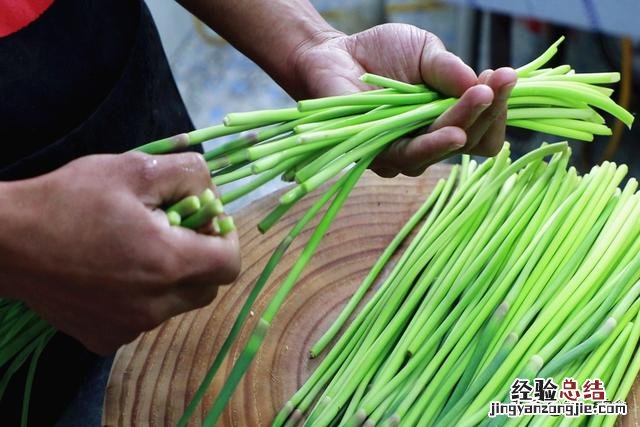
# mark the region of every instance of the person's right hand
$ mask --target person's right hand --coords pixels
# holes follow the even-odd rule
[[[457,153],[491,156],[497,154],[504,142],[508,98],[517,80],[516,72],[511,67],[485,71],[479,76],[457,56],[446,50],[439,38],[425,30],[410,25],[393,23],[380,25],[353,35],[345,35],[336,31],[323,31],[317,33],[305,43],[301,43],[290,57],[290,77],[297,87],[304,86],[303,97],[319,97],[351,93],[373,88],[358,80],[363,73],[369,72],[412,83],[426,82],[427,86],[447,96],[460,97],[459,101],[445,112],[429,127],[411,138],[403,138],[393,143],[372,162],[371,169],[382,176],[392,177],[400,173],[412,176],[420,175],[430,165]]]
[[[58,329],[74,337],[95,353],[107,354],[173,316],[208,304],[215,297],[218,285],[232,282],[239,273],[239,247],[236,232],[220,237],[199,234],[188,229],[170,226],[163,211],[156,208],[201,192],[212,185],[205,162],[200,155],[193,153],[158,156],[129,153],[121,155],[98,155],[81,158],[49,174],[29,180],[0,184],[0,288],[3,297],[21,300]]]

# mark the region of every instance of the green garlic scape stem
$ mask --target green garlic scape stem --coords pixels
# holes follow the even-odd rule
[[[180,420],[178,426],[186,426],[193,413],[203,398],[205,393],[240,331],[251,311],[252,306],[281,259],[292,242],[315,217],[331,198],[335,196],[339,189],[346,183],[347,174],[339,180],[326,192],[320,197],[289,232],[273,253],[251,291],[239,313],[227,337],[195,394],[191,400]]]
[[[544,145],[540,150],[548,154],[558,152],[547,165],[538,153],[509,164],[503,150],[469,200],[457,194],[470,194],[470,189],[454,191],[448,202],[461,204],[466,210],[432,211],[430,233],[417,235],[426,245],[410,243],[411,253],[427,256],[426,265],[419,264],[417,258],[405,263],[399,262],[401,270],[415,269],[412,275],[391,273],[307,382],[286,404],[273,425],[290,425],[302,421],[314,400],[320,399],[306,419],[305,426],[406,424],[469,425],[483,424],[489,401],[503,398],[514,377],[529,378],[540,375],[574,376],[582,381],[593,374],[605,380],[614,379],[614,392],[624,371],[613,363],[619,360],[635,373],[631,353],[636,352],[640,328],[631,323],[640,309],[640,227],[636,220],[640,207],[636,181],[631,179],[622,191],[618,188],[628,168],[606,163],[580,178],[567,165],[569,149]],[[466,184],[469,160],[463,162],[460,185]],[[413,309],[407,302],[414,297],[422,298],[421,306]],[[499,184],[500,192],[487,197],[486,192]],[[506,331],[504,342],[495,347],[502,330]],[[481,364],[484,353],[494,354]],[[482,325],[491,326],[476,336]],[[392,363],[396,349],[399,363]],[[511,372],[505,378],[499,372]]]
[[[553,328],[560,338],[569,337],[564,346],[548,332],[532,334],[547,317],[557,292],[572,302],[563,307],[563,316],[584,317],[590,300],[612,307],[627,307],[634,298],[629,280],[607,296],[597,287],[602,279],[622,274],[616,262],[633,260],[622,253],[636,248],[635,237],[640,231],[624,221],[639,214],[640,204],[631,190],[612,196],[610,190],[626,170],[603,164],[603,171],[581,178],[571,169],[566,172],[567,144],[551,144],[510,163],[507,147],[497,158],[478,165],[465,157],[457,181],[449,179],[430,202],[427,230],[393,274],[346,331],[335,347],[348,354],[329,353],[325,360],[333,360],[338,366],[325,365],[304,393],[296,396],[278,418],[281,423],[301,418],[327,386],[335,396],[324,395],[309,416],[315,426],[335,422],[338,416],[346,423],[409,422],[425,409],[428,420],[454,420],[465,414],[466,422],[474,422],[489,398],[503,395],[509,374],[534,369],[539,359],[558,360],[556,370],[570,369],[589,352],[570,352],[595,332],[596,326]],[[255,331],[206,421],[209,425],[217,419],[258,348],[271,321],[348,194],[371,159],[402,136],[428,126],[456,102],[421,84],[414,85],[367,73],[360,80],[383,89],[342,96],[300,101],[296,108],[228,114],[222,124],[154,141],[136,149],[151,154],[170,153],[213,139],[250,131],[207,150],[205,154],[215,184],[222,185],[246,179],[250,181],[235,190],[222,192],[221,201],[210,191],[178,201],[165,211],[170,224],[196,229],[210,225],[216,233],[226,234],[235,228],[230,217],[222,216],[223,204],[241,198],[278,176],[297,182],[258,226],[264,233],[303,197],[340,173],[347,171],[339,181],[344,188],[334,188],[315,211],[335,198],[312,238]],[[532,62],[517,69],[518,81],[510,96],[507,125],[585,141],[612,133],[597,110],[606,111],[630,127],[635,117],[611,100],[612,89],[601,86],[619,81],[619,73],[577,73],[568,65],[541,69],[557,51],[563,37]],[[0,300],[0,365],[19,366],[42,350],[40,339],[53,329],[16,304]],[[181,422],[186,424],[240,329],[255,298],[287,248],[288,242],[275,254],[239,316],[227,340]],[[416,312],[395,323],[384,339],[406,352],[394,352],[380,345],[386,318],[391,321],[395,310],[380,305],[392,298],[399,309],[409,297]],[[581,289],[575,275],[585,275],[584,261],[595,265],[596,255],[605,257],[608,266],[595,269],[593,278]],[[549,280],[546,287],[525,276],[544,282],[553,270],[536,267],[543,260],[559,269],[571,286],[571,293],[560,280]],[[568,200],[597,203],[592,212],[574,216]],[[629,380],[605,361],[597,365],[620,382],[619,390],[625,390]],[[317,355],[340,328],[347,313],[314,349]],[[368,279],[344,313],[352,312],[373,279]],[[395,249],[387,249],[370,276],[377,275]],[[433,406],[424,406],[437,386],[451,394],[437,397]],[[464,271],[474,271],[484,284],[475,284],[470,272],[459,283],[452,280]],[[541,239],[537,235],[541,228],[568,237]],[[419,292],[427,298],[420,304],[412,280],[423,280]],[[438,339],[423,342],[430,328],[436,328]],[[546,255],[536,244],[558,251],[557,256]],[[371,353],[365,360],[357,354],[383,348],[384,354]],[[432,319],[428,315],[437,301],[443,305]],[[508,218],[509,205],[520,214],[518,220]],[[561,152],[547,166],[542,157]],[[638,357],[624,357],[635,371]],[[601,235],[625,235],[629,237],[605,240]],[[591,192],[606,187],[607,191],[596,198]],[[413,220],[394,241],[414,227]],[[487,255],[493,250],[499,254],[491,263]],[[557,188],[555,197],[543,187]],[[358,371],[357,381],[345,377]],[[491,325],[482,329],[483,322],[491,318]],[[502,315],[491,317],[500,305]],[[412,275],[405,270],[419,264]],[[350,365],[365,362],[355,371]],[[336,401],[349,404],[332,408]],[[526,227],[526,217],[536,226]],[[599,184],[606,175],[610,184]],[[512,275],[504,272],[513,268],[518,270]],[[601,309],[597,316],[610,315]],[[606,243],[615,246],[608,253]],[[478,339],[474,331],[484,331]]]
[[[346,181],[336,195],[334,200],[309,239],[302,253],[290,271],[287,277],[263,313],[258,324],[254,330],[238,360],[235,364],[228,379],[204,421],[204,426],[214,426],[236,387],[260,346],[274,317],[289,291],[293,287],[302,271],[319,244],[322,238],[343,204],[351,190],[372,159],[372,157],[361,162],[349,173]]]

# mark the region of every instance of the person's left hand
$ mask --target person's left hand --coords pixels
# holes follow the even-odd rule
[[[394,143],[373,162],[372,169],[382,176],[393,176],[400,172],[412,176],[420,174],[430,165],[450,155],[462,152],[488,156],[496,154],[504,143],[507,100],[517,78],[514,70],[510,68],[484,71],[479,77],[459,58],[445,49],[441,41],[434,35],[416,27],[404,24],[386,24],[349,36],[339,33],[321,33],[307,43],[300,46],[292,57],[292,69],[296,78],[302,81],[302,93],[294,93],[298,97],[321,97],[355,92],[372,88],[360,82],[359,78],[365,71],[412,83],[425,82],[428,86],[449,96],[460,97],[460,101],[441,116],[422,134],[412,139],[405,138]]]

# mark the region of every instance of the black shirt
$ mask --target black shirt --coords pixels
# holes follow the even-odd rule
[[[37,20],[21,30],[0,39],[0,169],[41,149],[61,138],[85,121],[105,98],[118,79],[131,52],[140,12],[140,1],[57,0]]]
[[[0,39],[0,180],[20,179],[45,173],[81,156],[97,153],[119,153],[153,140],[189,131],[193,126],[175,84],[150,13],[141,0],[56,0],[37,20],[21,30]]]
[[[152,140],[188,131],[193,128],[172,76],[150,13],[141,0],[56,0],[39,18],[22,29],[0,39],[0,180],[20,179],[45,173],[83,155],[122,152]],[[36,370],[29,415],[30,425],[49,426],[59,420],[62,425],[77,425],[67,418],[59,419],[66,409],[74,413],[81,426],[98,424],[109,361],[91,354],[72,338],[57,334],[45,349]],[[11,381],[0,403],[1,425],[12,426],[19,422],[27,365]]]

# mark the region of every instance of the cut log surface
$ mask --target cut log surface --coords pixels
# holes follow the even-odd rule
[[[309,359],[309,349],[333,322],[376,260],[402,226],[426,198],[439,178],[447,177],[450,168],[446,165],[435,165],[419,178],[399,177],[384,180],[367,171],[354,190],[276,317],[257,356],[235,392],[220,421],[219,426],[268,426],[282,406],[314,370],[324,354],[316,359]],[[283,219],[263,236],[257,229],[257,224],[276,204],[280,194],[275,194],[255,202],[233,216],[239,231],[242,250],[242,272],[235,284],[221,288],[215,300],[207,307],[178,316],[120,349],[115,358],[106,391],[103,414],[103,424],[109,426],[175,426],[189,400],[195,392],[232,325],[253,284],[275,248],[293,225],[320,194],[316,192],[301,201]],[[291,246],[256,302],[252,314],[209,389],[201,406],[194,415],[191,425],[201,425],[206,409],[211,405],[266,305],[296,259],[311,231],[309,227]],[[630,405],[629,414],[621,424],[627,426],[638,425],[635,407]],[[636,403],[636,387],[629,401]],[[382,272],[382,278],[388,273],[388,269]]]

